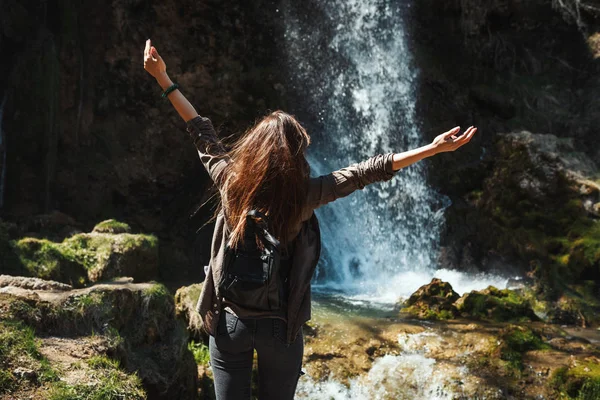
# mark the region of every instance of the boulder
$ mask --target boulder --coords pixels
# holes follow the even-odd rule
[[[434,277],[429,284],[421,286],[416,292],[412,294],[408,300],[404,304],[404,308],[400,311],[423,319],[450,319],[455,317],[457,310],[453,303],[460,297],[452,288],[450,284]]]
[[[93,285],[87,288],[62,291],[34,290],[11,286],[5,287],[13,289],[8,293],[0,293],[0,320],[17,321],[33,328],[35,332],[77,342],[84,338],[99,336],[107,338],[106,353],[118,361],[128,373],[136,372],[149,396],[158,399],[195,399],[197,380],[197,368],[192,354],[188,349],[188,336],[184,324],[176,318],[173,297],[163,285],[155,283],[130,283],[118,282]]]
[[[487,319],[495,321],[535,321],[539,320],[532,309],[530,303],[515,291],[507,289],[500,290],[490,285],[488,288],[480,291],[472,291],[464,295],[454,303],[461,316],[468,318],[483,319]]]

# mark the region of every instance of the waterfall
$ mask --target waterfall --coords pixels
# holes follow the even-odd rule
[[[7,100],[7,93],[5,92],[1,102],[0,103],[0,209],[2,209],[4,204],[5,181],[6,177],[6,159],[7,153],[6,146],[6,142],[2,125],[3,119],[4,108]]]
[[[410,1],[370,0],[336,0],[298,4],[288,0],[282,9],[286,27],[285,41],[290,77],[297,97],[307,105],[306,115],[297,114],[300,118],[316,120],[311,132],[313,143],[309,148],[308,157],[314,175],[324,174],[383,152],[400,152],[427,144],[420,134],[415,112],[415,89],[418,73],[411,56],[404,18],[410,10]],[[316,274],[315,284],[338,289],[350,294],[377,296],[387,296],[395,302],[398,294],[423,284],[423,274],[431,278],[435,267],[442,216],[443,199],[429,188],[422,162],[398,172],[392,181],[369,186],[361,193],[356,193],[317,210],[321,224],[324,253]]]

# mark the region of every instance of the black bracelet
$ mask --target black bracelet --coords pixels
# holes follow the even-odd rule
[[[180,87],[179,86],[177,83],[174,83],[162,93],[161,97],[165,98],[166,97],[172,92]]]

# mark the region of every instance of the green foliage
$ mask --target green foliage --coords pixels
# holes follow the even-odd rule
[[[4,393],[12,389],[16,386],[17,382],[16,378],[13,375],[9,370],[1,369],[0,370],[0,394]]]
[[[92,375],[96,382],[91,385],[85,384],[69,385],[63,382],[58,382],[52,386],[49,392],[48,400],[121,400],[125,399],[130,400],[146,399],[146,395],[142,386],[141,380],[136,374],[128,375],[115,368],[109,367],[96,369]]]
[[[35,337],[33,329],[19,321],[9,321],[5,320],[0,322],[0,394],[15,387],[17,381],[10,371],[12,368],[25,366],[34,370],[39,382],[49,382],[57,380],[57,373],[51,367],[48,361],[39,351],[39,345],[38,341]]]
[[[19,322],[9,321],[0,321],[0,326],[2,329],[0,332],[0,364],[5,364],[18,358],[22,353],[34,358],[41,358],[38,348],[33,329]]]
[[[111,359],[103,355],[91,356],[87,361],[88,365],[93,369],[118,369],[120,366],[119,361]]]
[[[209,348],[203,343],[195,343],[192,339],[192,341],[188,343],[188,348],[192,353],[197,364],[205,366],[208,366],[210,359]]]

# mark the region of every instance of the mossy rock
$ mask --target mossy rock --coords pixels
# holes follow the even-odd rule
[[[401,314],[407,314],[421,319],[438,320],[451,319],[455,317],[457,310],[453,303],[460,297],[452,288],[450,284],[439,279],[435,278],[428,284],[422,286],[414,293],[410,297],[404,304],[404,308],[401,309]]]
[[[596,326],[600,325],[600,303],[599,294],[600,288],[596,281],[583,281],[578,284],[568,285],[559,299],[551,303],[551,307],[548,313],[548,318],[550,322],[563,325],[574,325],[582,327]]]
[[[523,354],[529,351],[536,350],[547,350],[552,348],[544,342],[539,334],[528,327],[515,325],[510,325],[500,331],[499,335],[500,343],[497,352],[501,360],[505,361],[510,369],[515,369],[519,371],[523,371]]]
[[[551,384],[559,393],[562,398],[578,400],[595,400],[600,399],[600,365],[597,360],[590,360],[585,362],[581,362],[571,367],[562,367],[557,369],[552,375],[550,379]]]
[[[188,286],[184,286],[178,289],[175,294],[175,306],[176,316],[184,322],[192,339],[198,342],[205,341],[208,337],[206,333],[203,329],[203,323],[199,314],[195,309],[203,287],[203,283],[199,283]]]
[[[25,270],[28,276],[37,277],[42,279],[51,280],[67,283],[75,287],[82,287],[88,280],[88,273],[86,269],[76,258],[75,252],[59,243],[52,242],[45,239],[29,238],[24,238],[13,243],[13,248]]]
[[[583,280],[600,280],[600,222],[590,212],[590,206],[600,201],[597,185],[593,181],[598,172],[597,168],[589,157],[577,151],[572,140],[549,135],[534,134],[527,132],[498,135],[495,145],[495,154],[491,172],[481,188],[473,189],[482,193],[477,196],[476,226],[474,231],[479,233],[477,247],[481,249],[481,254],[497,254],[529,269],[536,280],[538,294],[549,300],[556,300],[562,293],[566,285]]]
[[[106,280],[121,276],[128,276],[139,282],[155,279],[158,274],[158,241],[155,236],[151,235],[122,233],[122,234],[91,233],[75,235],[63,241],[63,245],[67,250],[74,253],[78,262],[85,266],[90,282],[96,282]]]
[[[113,282],[64,292],[36,291],[19,288],[10,293],[0,293],[0,320],[10,320],[19,321],[32,327],[35,331],[47,336],[54,336],[67,338],[100,335],[111,338],[110,354],[120,361],[126,371],[136,371],[148,392],[162,394],[158,398],[192,398],[196,390],[196,367],[192,353],[188,349],[188,336],[184,324],[175,317],[173,296],[165,286],[159,283],[145,283],[141,284]]]
[[[539,320],[532,309],[530,303],[522,296],[515,291],[507,289],[500,290],[490,285],[488,288],[481,291],[472,291],[464,295],[455,302],[455,306],[463,317],[479,319],[485,319],[502,322],[515,321],[535,321]]]
[[[96,282],[110,279],[121,276],[128,276],[137,281],[148,281],[157,278],[159,261],[158,252],[158,240],[152,235],[122,233],[118,234],[102,233],[80,233],[67,238],[60,243],[53,242],[45,239],[31,238],[23,238],[17,241],[10,242],[10,248],[17,258],[23,272],[18,274],[53,280],[70,284],[75,287],[80,287],[89,282]]]
[[[117,221],[113,219],[109,219],[101,222],[96,225],[91,232],[96,233],[110,233],[114,234],[125,233],[131,233],[131,229],[129,225],[125,223]]]

